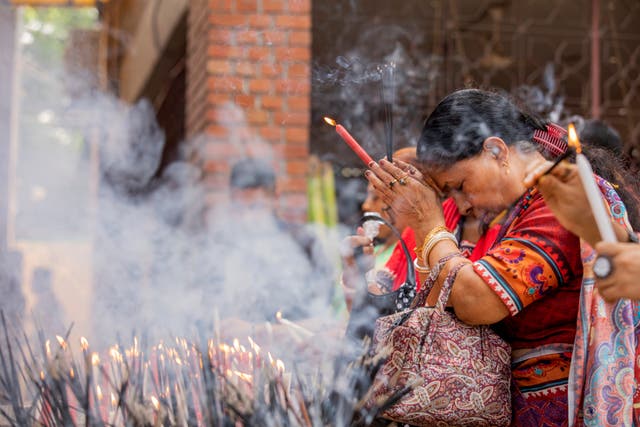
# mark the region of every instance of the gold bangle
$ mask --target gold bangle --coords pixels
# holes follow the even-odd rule
[[[447,231],[441,231],[432,236],[431,240],[428,241],[423,251],[422,255],[422,259],[425,264],[429,265],[429,257],[430,253],[435,247],[439,243],[445,240],[450,240],[458,247],[458,242],[455,236],[451,233]]]
[[[413,262],[415,270],[419,273],[424,274],[430,274],[431,270],[431,269],[425,266],[420,265],[418,262],[418,258],[416,257]]]
[[[425,237],[423,241],[421,246],[415,248],[415,252],[418,256],[422,254],[426,245],[431,239],[434,235],[440,232],[448,232],[449,230],[443,225],[439,225],[430,230]]]

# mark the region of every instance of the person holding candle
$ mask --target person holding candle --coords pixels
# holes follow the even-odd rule
[[[462,266],[455,278],[449,302],[458,317],[469,324],[492,324],[512,347],[513,403],[513,426],[578,425],[583,415],[580,397],[573,395],[569,402],[569,379],[583,274],[580,240],[557,220],[536,187],[529,189],[522,183],[529,164],[544,160],[534,141],[536,132],[544,129],[544,124],[525,113],[506,97],[494,92],[469,89],[454,92],[441,101],[426,121],[418,145],[418,159],[429,172],[434,186],[425,185],[423,176],[417,168],[401,162],[394,164],[384,160],[372,164],[366,175],[380,196],[399,215],[405,216],[420,243],[417,253],[420,265],[426,268],[442,265],[442,270],[432,294],[437,294],[442,280],[455,268]],[[453,197],[462,215],[473,213],[486,226],[501,223],[501,229],[493,246],[475,263],[462,256],[456,237],[446,230],[443,212],[437,196],[438,192]],[[625,371],[618,377],[626,381],[633,376]],[[404,185],[389,185],[391,181],[403,179]],[[614,389],[611,394],[622,399]],[[615,414],[628,410],[627,405]]]
[[[597,225],[592,215],[584,213],[590,212],[590,208],[583,185],[579,178],[576,165],[565,162],[548,174],[544,174],[548,163],[542,162],[532,165],[530,172],[525,179],[525,184],[531,184],[536,183],[547,203],[560,222],[567,228],[590,244],[600,256],[609,257],[611,264],[610,272],[604,277],[596,277],[596,285],[603,298],[609,302],[613,302],[621,298],[629,298],[635,300],[640,300],[640,283],[638,279],[640,275],[640,247],[638,235],[632,228],[623,221],[612,220],[617,242],[603,242],[598,231]],[[618,189],[633,187],[633,176],[628,173],[624,184],[618,185]],[[628,212],[617,211],[617,216],[622,219],[625,214],[631,212],[631,207],[638,207],[631,199]]]

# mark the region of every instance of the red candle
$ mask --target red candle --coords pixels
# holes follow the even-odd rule
[[[342,125],[338,124],[332,118],[326,117],[323,119],[329,124],[335,127],[336,131],[349,146],[360,159],[368,166],[373,160],[368,154],[358,143],[354,138]]]

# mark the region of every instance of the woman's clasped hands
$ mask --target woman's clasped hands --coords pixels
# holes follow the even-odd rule
[[[429,230],[444,223],[444,219],[441,204],[441,193],[434,183],[414,166],[404,162],[396,160],[392,163],[383,158],[379,163],[373,163],[369,165],[370,169],[364,174],[386,204],[393,210],[396,215],[404,217],[408,225],[415,230],[425,229]]]

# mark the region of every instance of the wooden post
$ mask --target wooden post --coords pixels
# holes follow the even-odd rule
[[[591,45],[591,114],[593,119],[600,119],[600,106],[601,102],[600,85],[600,55],[600,0],[592,0],[592,12]]]

